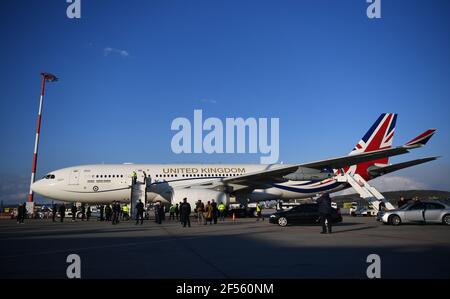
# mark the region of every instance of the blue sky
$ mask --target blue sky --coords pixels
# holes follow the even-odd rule
[[[398,161],[431,155],[442,155],[441,160],[394,174],[420,187],[450,190],[449,100],[450,96],[450,2],[445,0],[421,1],[382,1],[382,19],[371,20],[366,17],[366,0],[322,1],[249,1],[245,0],[173,1],[82,1],[81,20],[69,19],[66,15],[66,0],[50,1],[1,1],[0,15],[2,44],[0,48],[1,123],[0,174],[3,178],[0,193],[7,194],[6,199],[19,198],[25,190],[30,172],[40,88],[39,71],[54,72],[61,80],[48,86],[45,99],[38,170],[39,177],[50,170],[79,164],[137,162],[157,163],[188,162],[235,162],[258,163],[260,155],[242,154],[209,155],[205,154],[177,155],[171,152],[170,143],[173,133],[169,126],[175,117],[193,118],[193,109],[203,109],[204,117],[280,117],[280,160],[287,164],[347,154],[381,112],[399,112],[395,143],[403,143],[429,127],[438,127],[438,132],[426,148],[393,160]],[[14,188],[12,178],[17,178],[21,187]]]

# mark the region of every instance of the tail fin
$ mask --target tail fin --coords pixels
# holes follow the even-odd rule
[[[395,131],[395,127],[397,118],[397,114],[391,113],[382,113],[379,117],[363,137],[356,145],[349,155],[373,151],[390,148],[392,147],[393,139]],[[374,165],[384,166],[388,164],[388,157],[383,158],[354,165],[345,170],[346,172],[350,171],[352,173],[361,175],[365,180],[370,179],[370,176],[368,172],[368,168]]]
[[[397,114],[389,113],[382,113],[379,117],[371,127],[366,133],[362,139],[358,142],[350,154],[350,155],[364,152],[368,152],[376,150],[390,148],[392,145],[396,122],[397,118]]]

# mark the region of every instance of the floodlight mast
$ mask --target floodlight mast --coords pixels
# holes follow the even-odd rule
[[[31,185],[35,182],[35,178],[37,166],[38,149],[41,123],[42,114],[43,106],[43,99],[45,92],[45,82],[54,82],[58,80],[56,76],[50,73],[40,72],[41,78],[41,93],[40,98],[38,115],[35,141],[33,157],[31,177],[29,195],[28,193],[27,213],[34,213],[33,191],[31,189]]]

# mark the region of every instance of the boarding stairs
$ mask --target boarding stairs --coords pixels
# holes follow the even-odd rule
[[[134,182],[132,178],[131,185],[131,199],[130,203],[131,203],[130,211],[131,219],[134,220],[136,219],[136,205],[140,199],[144,205],[145,206],[146,206],[147,198],[147,192],[146,194],[147,184],[149,180],[150,179],[142,179],[142,181],[137,180]]]
[[[386,209],[390,210],[395,208],[377,189],[372,186],[363,178],[358,174],[345,173],[345,174],[336,176],[337,182],[346,182],[350,184],[355,191],[359,193],[360,197],[368,201],[369,205],[370,203],[377,214],[379,210],[379,203],[384,202]]]

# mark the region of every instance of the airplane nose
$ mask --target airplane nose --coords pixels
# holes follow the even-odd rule
[[[42,194],[43,188],[42,183],[39,179],[39,181],[37,181],[33,183],[32,182],[31,189],[32,191],[39,194]]]

